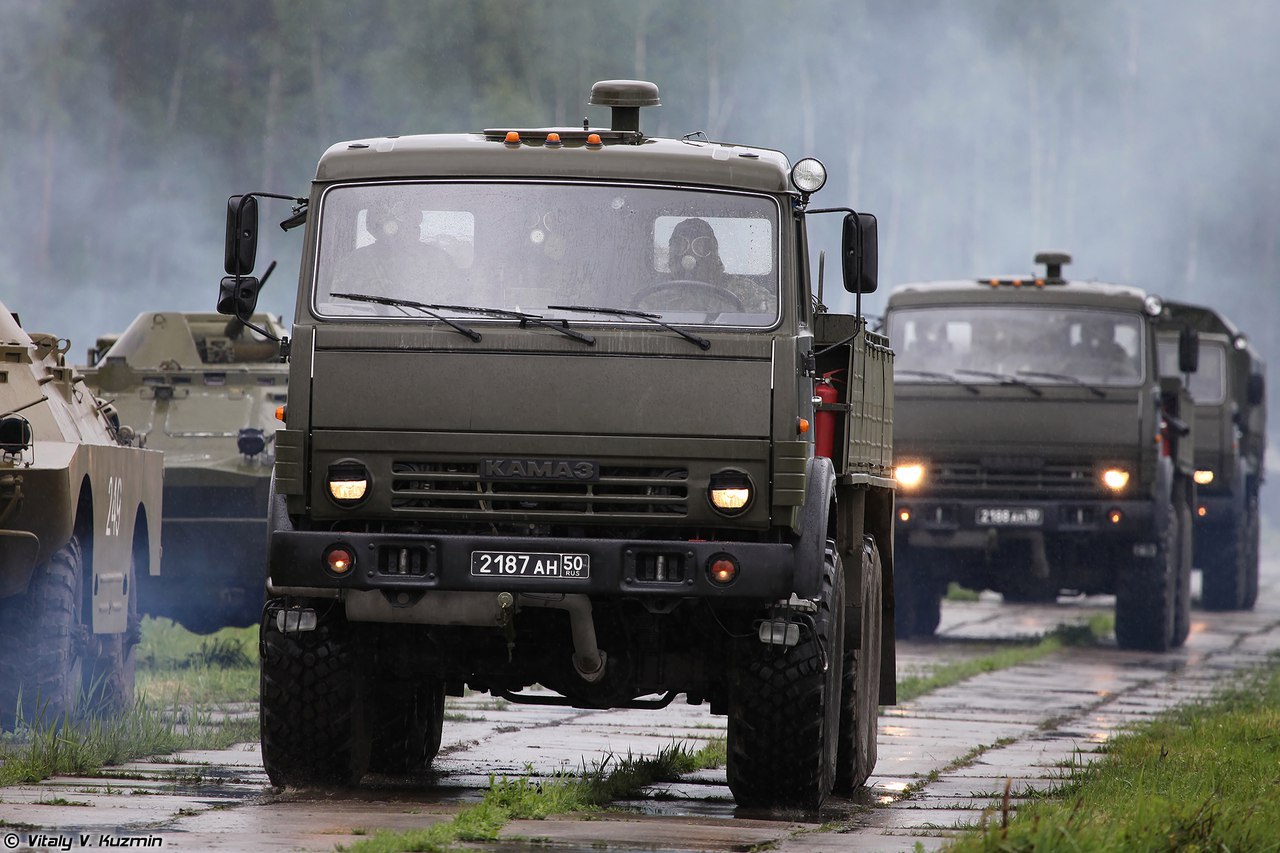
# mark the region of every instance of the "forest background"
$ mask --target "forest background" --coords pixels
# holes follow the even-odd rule
[[[643,114],[646,132],[677,136],[691,131],[823,159],[831,176],[821,202],[875,212],[880,219],[882,289],[864,305],[875,314],[892,284],[908,281],[1031,271],[1034,251],[1060,247],[1075,255],[1071,276],[1135,284],[1168,297],[1210,303],[1228,314],[1257,342],[1280,377],[1280,50],[1280,3],[1260,0],[446,0],[0,0],[0,299],[31,328],[72,338],[77,359],[98,335],[120,331],[140,310],[211,310],[220,276],[225,197],[261,189],[305,196],[319,154],[336,140],[382,135],[608,121],[607,111],[585,105],[592,81],[614,78],[649,79],[660,85],[663,106]],[[271,227],[261,255],[281,261],[261,304],[291,317],[301,239]],[[1280,479],[1280,451],[1271,454],[1271,491]],[[1280,520],[1277,493],[1263,505]],[[270,222],[288,214],[267,206]]]

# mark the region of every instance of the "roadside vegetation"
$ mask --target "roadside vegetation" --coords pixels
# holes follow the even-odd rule
[[[205,637],[190,633],[168,621],[147,619],[143,622],[142,639],[136,650],[137,672],[135,701],[124,712],[108,718],[68,717],[53,719],[38,714],[35,719],[22,720],[13,732],[0,733],[0,785],[31,783],[59,774],[96,775],[106,766],[118,765],[137,758],[189,749],[215,749],[258,739],[257,713],[250,703],[256,701],[258,688],[256,628],[226,629]]]
[[[600,808],[612,802],[643,796],[645,788],[656,783],[677,781],[681,775],[700,769],[720,766],[725,760],[725,740],[716,738],[695,751],[682,743],[674,743],[651,758],[610,756],[577,774],[564,774],[538,780],[530,776],[490,778],[490,786],[479,804],[463,808],[450,820],[439,822],[425,829],[402,832],[381,831],[344,849],[353,853],[397,853],[401,851],[448,851],[460,843],[494,841],[507,822],[520,819],[543,819],[554,814],[565,814]]]
[[[983,826],[946,848],[961,853],[976,851],[1149,851],[1188,850],[1209,851],[1280,850],[1280,692],[1280,661],[1278,657],[1271,668],[1251,674],[1210,700],[1174,709],[1111,740],[1100,759],[1071,767],[1062,786],[1045,794],[1043,799],[1020,806],[1012,816],[1007,799],[990,810]]]

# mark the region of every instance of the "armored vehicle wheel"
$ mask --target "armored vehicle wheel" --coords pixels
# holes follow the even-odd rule
[[[1158,537],[1154,557],[1128,558],[1132,561],[1119,567],[1116,588],[1115,632],[1118,646],[1123,649],[1136,649],[1162,652],[1168,649],[1173,636],[1176,589],[1178,571],[1177,540],[1178,515],[1171,503],[1167,508],[1167,519],[1165,533]]]
[[[39,720],[52,723],[74,713],[82,682],[82,662],[87,630],[83,624],[82,574],[83,556],[78,537],[74,536],[44,564],[35,568],[27,593],[0,601],[0,724],[12,729],[18,717],[28,722]]]
[[[1249,524],[1246,515],[1233,515],[1227,524],[1207,534],[1214,546],[1204,550],[1211,553],[1202,569],[1202,606],[1209,611],[1228,611],[1249,608],[1245,603],[1247,598],[1251,572],[1257,572],[1256,558],[1249,566]]]
[[[751,649],[738,664],[728,720],[727,781],[738,805],[746,807],[793,806],[813,810],[820,806],[834,786],[841,714],[840,693],[843,676],[844,590],[843,568],[833,542],[828,541],[823,566],[823,592],[811,626],[802,627],[800,643],[793,647],[760,645]]]
[[[880,557],[874,540],[867,537],[862,552],[862,570],[863,582],[861,602],[860,647],[845,649],[842,684],[839,741],[834,789],[836,793],[849,794],[864,784],[875,766],[877,754],[882,616],[882,581]]]
[[[440,749],[444,711],[444,683],[434,679],[423,682],[408,682],[379,679],[375,681],[368,692],[369,724],[372,739],[370,765],[371,772],[390,774],[407,774],[426,770]]]
[[[1246,530],[1242,538],[1245,546],[1245,592],[1241,609],[1252,610],[1257,602],[1259,583],[1260,524],[1256,494],[1250,498],[1249,508],[1246,514]]]
[[[281,633],[274,618],[283,608],[283,602],[269,603],[259,632],[262,650],[260,716],[263,765],[275,786],[325,784],[354,785],[367,770],[370,754],[359,672],[358,636],[340,612],[321,613],[314,631]]]
[[[1177,503],[1178,522],[1175,556],[1177,563],[1176,588],[1173,631],[1170,645],[1175,648],[1183,646],[1189,634],[1191,618],[1192,529],[1192,519],[1191,508],[1184,498]]]

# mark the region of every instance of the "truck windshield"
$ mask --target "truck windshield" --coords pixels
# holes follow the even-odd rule
[[[674,324],[771,327],[779,320],[779,205],[768,196],[649,187],[568,183],[406,182],[332,186],[321,202],[313,307],[320,317],[383,316],[405,322],[433,322],[429,317],[411,317],[389,305],[338,298],[332,294],[349,293],[443,305],[525,312],[583,322],[583,315],[548,307],[586,305],[645,311]],[[470,324],[486,322],[473,312],[441,310],[440,314],[465,316]],[[601,315],[590,322],[626,323],[626,318]]]
[[[1071,383],[1072,379],[1093,386],[1135,386],[1143,380],[1145,339],[1142,317],[1136,313],[1056,307],[951,306],[891,310],[888,324],[891,341],[896,352],[895,367],[910,382],[910,371],[950,372],[976,370],[1016,377],[1035,384]],[[965,381],[985,382],[981,374],[964,372]]]
[[[1226,383],[1225,368],[1225,350],[1222,344],[1202,342],[1199,347],[1199,359],[1197,372],[1191,374],[1188,388],[1196,404],[1222,404],[1225,400]],[[1168,338],[1162,337],[1158,343],[1161,375],[1171,376],[1178,375],[1178,343],[1176,337]]]

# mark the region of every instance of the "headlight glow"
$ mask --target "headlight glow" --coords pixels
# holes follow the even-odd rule
[[[343,501],[356,501],[362,499],[366,493],[368,482],[364,479],[354,480],[330,481],[328,485],[331,496],[336,500]]]
[[[921,463],[911,463],[895,467],[895,478],[900,487],[907,489],[913,489],[918,487],[925,481],[926,467]]]
[[[1193,475],[1194,482],[1199,485],[1209,485],[1215,480],[1215,472],[1211,470],[1196,470]]]
[[[736,510],[744,508],[750,500],[750,488],[712,488],[711,493],[711,500],[714,506],[723,510]]]
[[[1109,468],[1102,472],[1101,477],[1102,483],[1109,489],[1116,492],[1123,490],[1127,485],[1131,476],[1128,471],[1120,468]]]
[[[707,499],[714,509],[725,515],[737,515],[746,511],[753,501],[753,485],[749,476],[742,471],[730,470],[723,470],[712,475],[709,479],[707,491]]]
[[[342,507],[351,507],[363,501],[368,495],[371,475],[367,467],[358,460],[348,459],[329,464],[326,479],[326,487],[333,501]]]

